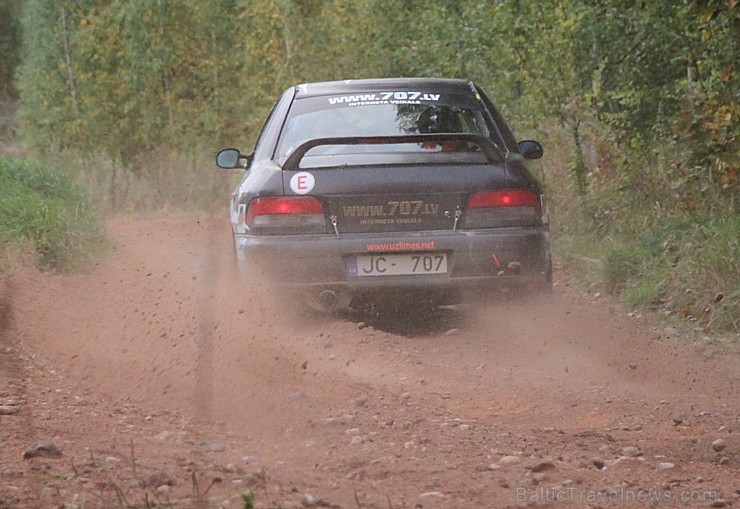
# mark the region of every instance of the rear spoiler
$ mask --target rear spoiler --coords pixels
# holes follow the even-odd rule
[[[472,143],[480,147],[481,151],[490,162],[502,162],[505,157],[501,150],[489,139],[477,134],[461,133],[436,133],[432,134],[419,134],[394,136],[346,137],[318,138],[307,141],[296,148],[286,160],[283,166],[283,170],[298,171],[302,160],[308,151],[318,146],[337,145],[364,145],[416,143],[433,142],[437,143],[455,141],[460,141]]]

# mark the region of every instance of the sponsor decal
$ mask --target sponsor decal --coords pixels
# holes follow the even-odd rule
[[[394,217],[434,215],[438,214],[440,209],[440,205],[436,203],[426,203],[422,200],[407,200],[405,201],[389,201],[383,205],[346,205],[342,206],[342,213],[345,218]]]
[[[341,212],[345,219],[355,220],[362,225],[418,224],[422,224],[422,217],[437,216],[440,211],[440,205],[436,203],[431,203],[420,200],[392,200],[380,205],[342,205]]]
[[[435,241],[419,242],[408,242],[400,241],[395,243],[376,243],[366,244],[367,251],[375,252],[398,251],[431,250],[435,250]]]
[[[314,187],[315,183],[315,177],[311,173],[307,172],[300,172],[292,176],[290,182],[290,186],[292,191],[297,194],[302,195],[306,194],[312,191]]]
[[[330,105],[341,105],[345,104],[349,106],[381,105],[384,104],[421,104],[427,102],[438,102],[442,94],[437,94],[408,91],[390,91],[386,92],[370,93],[329,97],[328,100]]]

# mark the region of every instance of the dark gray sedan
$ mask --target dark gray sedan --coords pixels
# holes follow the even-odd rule
[[[245,275],[266,274],[277,283],[302,292],[326,309],[337,309],[361,302],[394,300],[411,304],[441,304],[457,302],[468,294],[485,295],[503,289],[527,287],[546,292],[551,288],[552,276],[547,210],[541,186],[527,168],[526,160],[542,157],[542,145],[530,140],[517,142],[505,121],[481,89],[469,81],[440,79],[377,79],[302,84],[286,90],[273,108],[251,154],[231,148],[220,151],[216,160],[220,167],[246,169],[230,204],[235,253]]]

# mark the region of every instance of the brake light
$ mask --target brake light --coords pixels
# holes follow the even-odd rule
[[[542,203],[540,195],[528,190],[517,189],[496,190],[482,191],[474,194],[469,198],[465,223],[466,228],[484,228],[510,226],[530,226],[542,222]]]
[[[506,190],[484,191],[476,193],[469,198],[468,204],[468,208],[508,207],[518,207],[522,206],[529,207],[533,207],[541,215],[541,204],[539,195],[527,190],[515,189],[508,189]]]
[[[252,200],[249,205],[245,220],[247,226],[256,233],[324,233],[326,225],[322,203],[317,198],[308,196],[301,196],[297,197],[265,197]]]

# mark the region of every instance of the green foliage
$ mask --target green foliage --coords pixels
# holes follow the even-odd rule
[[[739,330],[740,324],[740,219],[737,214],[720,214],[710,210],[698,211],[661,204],[659,195],[642,191],[636,186],[624,186],[617,180],[600,181],[604,176],[592,177],[590,193],[586,202],[579,206],[574,189],[563,188],[557,180],[554,187],[565,196],[557,196],[554,206],[557,219],[553,233],[556,258],[565,261],[574,273],[591,285],[591,292],[597,289],[622,297],[629,306],[653,309],[689,320],[709,330]],[[713,301],[720,293],[724,297],[718,302]]]
[[[50,2],[43,0],[27,0],[23,11],[24,43],[19,78],[22,100],[20,115],[25,124],[29,140],[42,150],[51,147],[103,151],[133,167],[139,154],[164,144],[183,145],[200,139],[218,143],[225,132],[235,129],[236,99],[241,97],[241,62],[237,57],[241,44],[236,43],[238,14],[232,1],[206,2],[190,1],[175,3],[159,0],[132,2],[113,2],[102,0]],[[228,116],[221,113],[225,103]]]
[[[32,242],[37,254],[36,261],[39,267],[47,270],[70,268],[83,261],[92,243],[101,239],[100,226],[88,208],[85,197],[81,190],[73,181],[47,166],[26,160],[2,158],[0,162],[0,249],[13,244]]]
[[[14,84],[14,72],[19,60],[20,30],[17,13],[20,9],[20,0],[2,0],[0,3],[0,101],[9,96],[14,96],[16,92]]]
[[[604,278],[607,291],[614,293],[621,291],[628,285],[641,276],[641,265],[640,252],[635,248],[617,248],[608,252],[604,266]]]
[[[175,4],[162,0],[112,2],[108,0],[60,1],[26,0],[23,10],[24,44],[19,79],[28,131],[39,144],[102,150],[124,161],[156,146],[230,140],[247,134],[253,137],[279,89],[303,81],[383,76],[440,76],[473,78],[490,91],[507,112],[535,127],[543,117],[553,117],[570,130],[595,119],[607,125],[622,145],[648,154],[657,140],[710,138],[694,158],[699,164],[708,156],[720,173],[735,164],[737,125],[737,76],[733,60],[738,51],[738,20],[736,3],[713,0],[634,4],[625,0],[544,2],[424,1],[379,0],[308,2],[293,0],[188,0]]]

